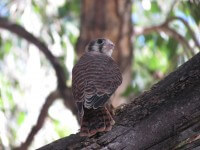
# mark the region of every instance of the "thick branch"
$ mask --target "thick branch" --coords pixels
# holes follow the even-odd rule
[[[181,148],[184,149],[196,149],[200,148],[200,76],[200,53],[199,53],[161,81],[153,86],[148,92],[144,92],[142,95],[135,99],[129,104],[123,106],[116,111],[116,115],[115,117],[116,123],[111,131],[88,138],[81,137],[77,134],[56,141],[39,149],[40,150],[50,150],[57,149],[61,150],[68,149],[93,149],[116,150],[120,149],[131,150],[159,150],[163,149],[167,150],[170,149],[177,150]]]

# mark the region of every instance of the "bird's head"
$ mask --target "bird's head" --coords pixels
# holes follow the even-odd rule
[[[86,51],[91,52],[97,52],[101,53],[106,54],[106,55],[111,57],[113,50],[115,46],[109,39],[102,38],[98,38],[98,39],[90,41],[86,48]]]

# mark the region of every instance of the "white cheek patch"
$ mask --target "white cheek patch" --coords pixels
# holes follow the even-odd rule
[[[110,50],[106,50],[104,53],[109,56],[111,57],[113,50],[111,48]]]
[[[99,47],[97,45],[93,45],[95,46],[92,46],[92,49],[95,51],[99,51]]]

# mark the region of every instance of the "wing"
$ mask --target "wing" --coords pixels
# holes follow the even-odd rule
[[[81,112],[83,111],[83,106],[89,109],[93,108],[95,109],[104,105],[105,103],[115,91],[121,83],[122,81],[122,77],[119,69],[117,65],[112,58],[102,54],[93,53],[89,52],[90,53],[85,53],[80,59],[73,69],[72,74],[72,91],[78,107],[80,113]]]

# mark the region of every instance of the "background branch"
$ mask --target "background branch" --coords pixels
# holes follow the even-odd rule
[[[66,87],[66,77],[62,67],[60,63],[57,58],[53,55],[46,45],[33,35],[30,33],[25,29],[21,26],[17,24],[11,22],[7,20],[7,18],[0,17],[0,28],[3,28],[13,33],[14,33],[20,37],[35,45],[40,50],[41,50],[48,60],[49,60],[53,67],[56,73],[58,81],[58,87],[61,88],[65,89]]]
[[[191,57],[191,55],[189,54],[195,55],[195,53],[192,48],[192,46],[191,48],[187,40],[180,34],[173,29],[167,26],[163,26],[165,27],[162,27],[163,31],[168,35],[172,37],[177,40],[177,41],[183,45],[183,47],[185,50],[189,58]]]
[[[175,17],[168,18],[170,19],[168,21],[170,22],[176,20],[178,20],[182,22],[186,27],[190,33],[195,44],[200,51],[200,44],[195,35],[195,34],[191,28],[187,21],[180,17],[175,16]]]
[[[171,14],[172,13],[175,6],[179,0],[174,0],[171,5],[169,10],[166,16],[168,17],[166,18],[169,18]]]
[[[188,55],[190,56],[190,52],[193,56],[195,53],[193,49],[189,44],[187,40],[180,34],[175,30],[169,27],[169,23],[175,20],[178,20],[184,23],[184,24],[187,28],[191,35],[194,42],[198,49],[199,48],[200,50],[200,46],[198,41],[193,31],[190,27],[189,25],[183,18],[179,17],[174,17],[167,19],[165,22],[160,25],[149,27],[142,28],[138,27],[135,27],[134,30],[134,35],[137,36],[142,35],[149,34],[153,32],[164,32],[171,37],[175,39],[180,43],[181,43],[187,54]]]
[[[50,93],[45,102],[45,103],[42,108],[36,124],[32,129],[28,136],[26,140],[18,149],[22,150],[26,150],[33,140],[34,137],[43,125],[49,108],[55,99],[62,98],[64,101],[64,105],[69,109],[70,109],[73,114],[77,117],[77,113],[75,104],[73,101],[73,97],[71,92],[71,88],[67,87],[65,83],[66,83],[66,77],[62,66],[58,60],[51,52],[46,45],[33,35],[27,31],[21,26],[17,24],[9,22],[6,18],[0,17],[0,28],[2,28],[14,33],[20,37],[35,45],[40,50],[41,50],[46,57],[50,62],[52,65],[56,73],[58,84],[58,90],[54,91],[55,92]]]
[[[50,62],[55,70],[58,82],[58,89],[59,89],[62,96],[63,97],[65,106],[71,110],[74,115],[76,115],[76,107],[73,101],[73,99],[70,88],[66,86],[66,80],[67,80],[62,66],[59,61],[51,52],[46,45],[33,35],[27,31],[21,26],[17,24],[13,23],[12,23],[5,18],[1,17],[0,18],[0,28],[3,28],[11,32],[16,34],[20,37],[35,45],[38,49],[42,51],[46,57]]]
[[[47,97],[45,102],[41,109],[36,125],[32,127],[32,128],[28,136],[27,137],[25,142],[21,144],[21,146],[17,148],[14,149],[16,150],[27,150],[27,149],[30,145],[32,142],[34,138],[34,137],[41,128],[43,125],[45,121],[46,115],[47,117],[49,107],[50,107],[55,100],[61,98],[60,92],[57,90],[52,92],[51,92],[48,97]]]

